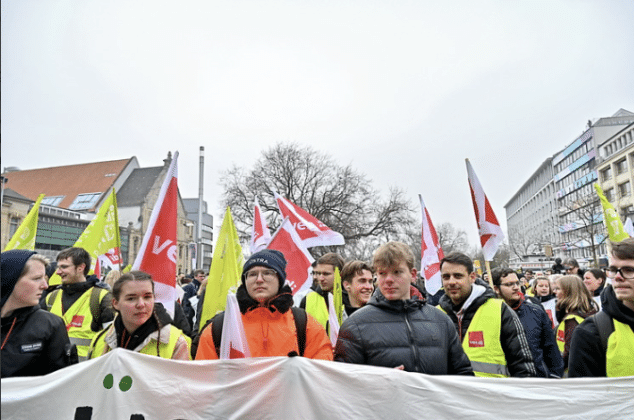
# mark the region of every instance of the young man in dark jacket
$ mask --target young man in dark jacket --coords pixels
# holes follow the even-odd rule
[[[473,375],[469,361],[461,347],[457,334],[449,318],[419,297],[412,298],[411,285],[416,279],[417,271],[414,267],[414,257],[409,247],[401,242],[390,242],[376,249],[373,260],[373,267],[377,273],[378,289],[369,303],[346,319],[341,327],[335,349],[335,361],[380,366],[403,369],[407,371],[439,375],[456,374]]]
[[[441,276],[445,294],[440,301],[439,307],[447,313],[454,323],[463,347],[470,360],[476,376],[503,377],[533,377],[537,375],[531,352],[521,323],[514,311],[500,299],[496,299],[495,292],[483,281],[476,282],[476,274],[473,269],[473,262],[466,254],[453,252],[441,259]]]
[[[506,304],[512,308],[518,316],[523,326],[539,377],[562,378],[564,371],[564,362],[556,343],[551,321],[542,306],[534,303],[527,299],[520,291],[520,283],[515,271],[509,268],[497,268],[492,271],[492,280],[496,294],[504,300]]]
[[[612,284],[605,287],[601,295],[602,311],[588,318],[574,329],[570,350],[569,367],[569,377],[611,377],[634,376],[634,237],[617,243],[613,243],[607,270],[608,277],[612,279]]]

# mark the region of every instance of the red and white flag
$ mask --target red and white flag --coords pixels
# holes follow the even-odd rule
[[[437,233],[432,222],[428,211],[421,195],[419,195],[422,212],[421,270],[423,271],[425,281],[425,286],[427,290],[431,295],[435,295],[439,291],[442,286],[440,271],[440,261],[444,258],[444,254],[439,242]]]
[[[243,324],[238,302],[235,294],[228,294],[224,316],[221,340],[219,359],[226,359],[249,358],[251,356]]]
[[[177,183],[178,173],[178,152],[175,152],[151,215],[148,226],[141,247],[131,270],[141,270],[151,275],[155,285],[156,301],[161,302],[172,316],[174,311],[174,303],[178,297],[175,283],[177,259],[177,249],[178,187]]]
[[[255,197],[254,216],[250,246],[251,253],[254,253],[266,248],[267,245],[271,239],[271,235],[260,207],[258,201],[257,197]]]
[[[94,273],[97,278],[101,278],[102,272],[107,269],[114,270],[121,270],[120,263],[121,265],[120,251],[118,247],[110,249],[107,253],[100,255],[97,259],[96,264],[94,269]]]
[[[298,206],[274,192],[278,207],[283,218],[289,217],[291,223],[299,235],[305,247],[344,245],[345,241],[341,234],[332,230],[327,226],[316,218]]]
[[[505,236],[479,181],[468,159],[466,159],[468,178],[472,198],[484,257],[486,261],[492,261],[497,251]]]
[[[286,272],[287,276],[287,281],[294,295],[299,292],[304,292],[312,285],[312,277],[311,272],[314,259],[303,244],[298,234],[295,230],[287,217],[276,231],[267,247],[269,249],[274,249],[282,252],[287,262]]]

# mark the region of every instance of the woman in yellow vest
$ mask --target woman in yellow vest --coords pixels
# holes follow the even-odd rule
[[[112,292],[113,296],[112,304],[117,314],[113,323],[107,329],[96,335],[91,344],[89,358],[95,358],[103,355],[114,348],[121,348],[169,359],[191,360],[190,350],[191,341],[181,330],[172,325],[173,321],[162,305],[155,302],[154,289],[154,284],[150,275],[141,271],[133,271],[123,275],[115,281]]]
[[[556,284],[556,294],[557,298],[556,313],[559,324],[556,337],[558,345],[564,359],[564,365],[567,370],[570,345],[574,329],[587,317],[596,313],[598,309],[592,297],[579,276],[575,275],[567,275],[557,279]]]

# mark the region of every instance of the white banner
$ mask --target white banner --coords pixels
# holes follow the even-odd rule
[[[384,368],[287,357],[240,359],[208,361],[173,361],[120,349],[116,349],[104,356],[66,368],[43,377],[2,379],[1,405],[2,419],[74,419],[79,420],[146,419],[225,419],[236,418],[259,419],[355,419],[359,418],[384,419],[500,419],[519,418],[562,419],[576,418],[591,419],[627,418],[634,412],[634,377],[611,379],[533,379],[511,378],[500,379],[450,376],[430,376]]]

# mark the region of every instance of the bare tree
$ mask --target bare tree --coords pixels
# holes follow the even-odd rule
[[[607,233],[602,220],[602,207],[597,196],[593,194],[582,196],[578,196],[568,201],[565,206],[565,213],[560,216],[569,222],[561,224],[569,231],[564,233],[564,241],[570,246],[582,247],[587,243],[591,248],[593,259],[595,266],[599,267],[597,248],[607,240]]]
[[[346,241],[346,247],[336,251],[348,258],[368,258],[376,243],[402,237],[414,220],[410,202],[405,197],[403,191],[395,188],[390,189],[387,199],[382,199],[366,177],[351,167],[338,165],[332,157],[306,146],[280,143],[264,151],[251,170],[235,166],[223,174],[220,182],[224,189],[223,202],[230,207],[240,238],[248,241],[253,218],[253,205],[256,194],[270,228],[275,229],[281,222],[273,194],[273,190],[298,205],[336,231],[342,234]],[[321,249],[312,249],[318,255]]]
[[[551,240],[542,232],[536,230],[524,229],[515,226],[508,229],[509,239],[509,252],[521,260],[523,260],[526,256],[536,254],[543,254],[542,246],[546,244],[550,244]]]
[[[447,254],[453,251],[465,252],[469,249],[469,245],[466,231],[455,227],[450,222],[440,223],[436,229],[438,235],[439,243],[442,248],[444,253]]]

